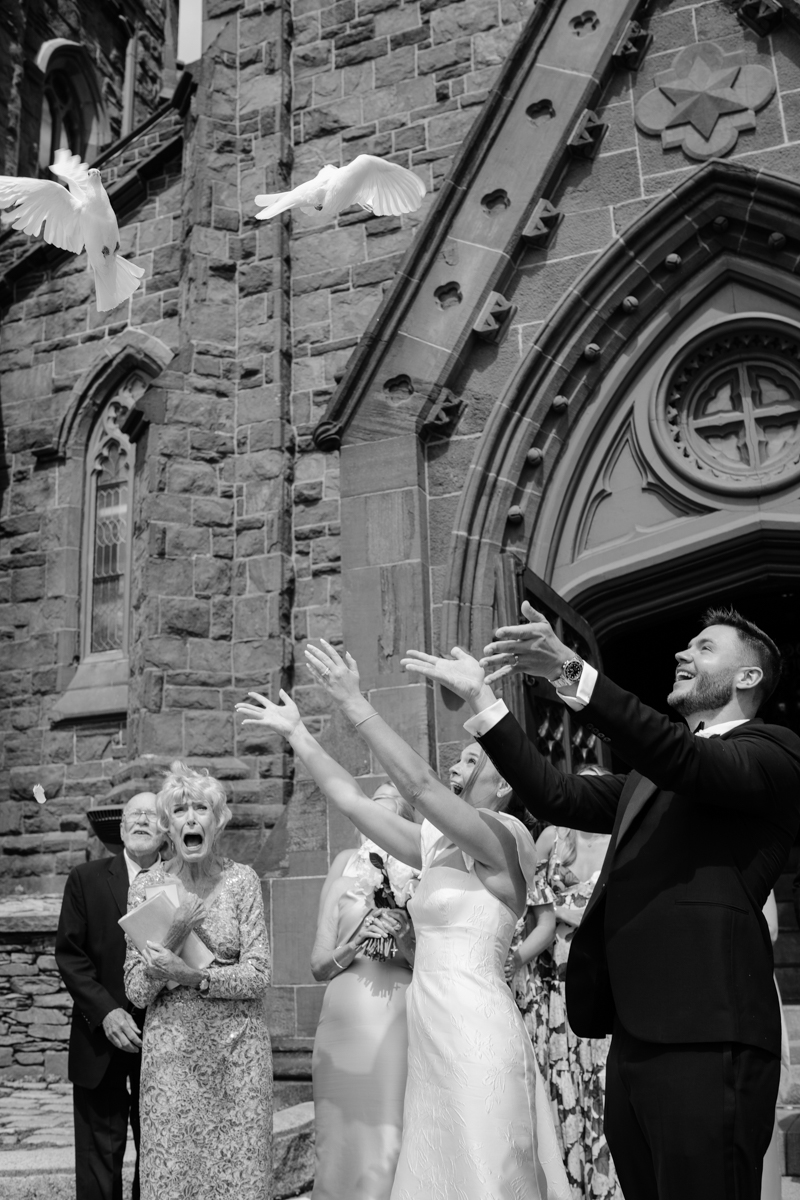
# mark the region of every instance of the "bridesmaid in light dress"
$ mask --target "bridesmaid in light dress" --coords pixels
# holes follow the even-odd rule
[[[373,893],[379,874],[367,859],[371,850],[387,858],[376,844],[362,838],[362,847],[341,852],[334,861],[322,890],[316,939],[310,962],[316,980],[329,980],[316,1033],[312,1062],[315,1121],[316,1170],[312,1200],[389,1200],[400,1150],[407,1064],[406,994],[410,983],[413,958],[413,932],[406,912],[374,908]],[[371,803],[409,821],[414,812],[390,783],[377,789]],[[399,952],[383,962],[365,955],[364,942],[392,934]],[[406,890],[418,873],[390,858],[386,863],[391,883]]]

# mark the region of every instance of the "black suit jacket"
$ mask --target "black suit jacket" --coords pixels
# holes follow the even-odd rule
[[[66,882],[56,941],[55,957],[66,987],[74,1001],[68,1059],[69,1079],[80,1086],[93,1089],[100,1084],[113,1055],[117,1052],[105,1036],[101,1021],[114,1009],[121,1007],[132,1014],[141,1028],[144,1014],[132,1006],[125,995],[123,973],[126,950],[125,937],[118,923],[119,917],[126,913],[129,882],[124,856],[120,853],[114,857],[91,861],[73,868]]]
[[[600,876],[571,945],[567,974],[567,1004],[570,1023],[577,1034],[596,1038],[612,1031],[615,1015],[634,1037],[658,1043],[738,1041],[780,1053],[780,1018],[773,976],[773,950],[761,909],[785,863],[800,821],[800,738],[788,729],[752,720],[720,736],[700,738],[599,675],[584,716],[612,739],[615,750],[635,769],[628,775],[598,777],[563,775],[543,759],[510,713],[479,741],[519,797],[536,816],[562,826],[613,834]]]

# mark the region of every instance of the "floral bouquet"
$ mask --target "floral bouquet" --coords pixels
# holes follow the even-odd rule
[[[371,897],[376,908],[406,909],[419,877],[419,871],[386,854],[382,857],[378,847],[372,841],[365,841],[357,856],[357,874],[363,895]],[[398,950],[393,935],[377,938],[369,938],[361,945],[361,950],[366,956],[379,961],[385,961],[396,956]]]

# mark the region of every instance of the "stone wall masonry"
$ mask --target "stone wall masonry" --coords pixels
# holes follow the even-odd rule
[[[75,727],[51,726],[50,713],[67,682],[79,647],[80,562],[85,442],[70,447],[65,459],[40,460],[36,449],[51,441],[73,399],[74,388],[103,365],[132,328],[164,345],[177,345],[179,192],[178,159],[170,173],[151,179],[147,199],[121,226],[122,250],[146,269],[145,281],[127,303],[109,313],[96,312],[93,284],[82,256],[53,269],[47,277],[19,284],[0,328],[0,378],[8,473],[0,509],[0,637],[3,647],[0,684],[0,894],[23,884],[29,890],[53,890],[61,887],[70,867],[84,858],[89,831],[83,813],[110,790],[112,777],[127,752],[124,720],[86,721]],[[30,791],[37,781],[45,787],[49,803],[40,808]]]
[[[92,60],[108,118],[112,141],[120,136],[122,115],[122,91],[127,35],[114,7],[83,0],[53,5],[43,0],[17,1],[3,6],[2,26],[10,71],[3,71],[0,98],[0,173],[36,176],[40,112],[41,74],[32,64],[43,41],[61,37],[85,46]],[[147,118],[158,105],[163,84],[164,62],[162,34],[165,10],[164,0],[144,0],[139,35],[134,126]]]
[[[363,332],[379,304],[498,73],[534,6],[533,0],[350,0],[329,4],[317,0],[294,0],[293,99],[294,183],[312,177],[324,163],[343,164],[362,152],[383,156],[417,172],[430,191],[420,212],[399,218],[373,216],[353,209],[321,229],[300,213],[292,217],[292,416],[297,442],[293,495],[295,590],[293,621],[299,702],[316,715],[323,738],[333,737],[324,715],[324,702],[312,685],[302,683],[302,645],[308,636],[341,639],[340,530],[338,453],[322,454],[311,443],[311,433]]]
[[[292,475],[292,441],[288,418],[286,230],[282,224],[256,224],[254,195],[283,185],[288,158],[288,60],[285,49],[288,8],[269,4],[246,5],[233,1],[212,5],[216,33],[203,58],[188,119],[181,198],[180,309],[176,357],[158,381],[164,416],[149,427],[138,447],[132,609],[134,647],[130,688],[131,756],[206,756],[213,774],[215,758],[234,756],[250,775],[234,784],[236,807],[227,838],[235,856],[253,860],[274,820],[274,810],[288,799],[291,766],[280,739],[257,736],[235,720],[234,705],[250,688],[274,694],[287,678],[292,583],[289,499]]]
[[[453,436],[445,443],[433,443],[427,454],[434,644],[438,645],[438,629],[454,520],[464,479],[496,401],[551,312],[609,243],[657,197],[688,176],[697,166],[679,150],[662,151],[660,138],[644,134],[633,122],[636,99],[652,88],[655,75],[669,68],[680,48],[704,41],[715,41],[727,52],[744,49],[748,60],[768,67],[775,75],[778,90],[768,106],[757,114],[756,129],[741,131],[733,152],[725,157],[794,178],[800,177],[800,44],[795,31],[784,26],[767,38],[756,38],[737,22],[729,4],[716,0],[676,5],[668,0],[654,0],[640,23],[653,34],[653,42],[638,73],[617,69],[595,108],[608,127],[595,160],[575,160],[550,199],[563,217],[548,247],[522,250],[504,295],[519,308],[507,338],[499,348],[476,343],[453,389],[467,404]],[[538,481],[530,480],[529,507],[536,507]],[[440,748],[445,757],[451,753],[444,744]]]
[[[72,1000],[64,987],[54,959],[55,933],[20,932],[16,933],[0,933],[0,1079],[23,1078],[42,1080],[48,1077],[66,1078],[66,1065],[72,1006]]]

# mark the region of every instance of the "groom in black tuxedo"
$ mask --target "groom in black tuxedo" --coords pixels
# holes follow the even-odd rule
[[[134,1137],[137,1155],[131,1200],[138,1200],[139,1080],[144,1012],[134,1009],[125,995],[123,972],[127,944],[118,919],[127,912],[128,886],[138,874],[158,862],[164,835],[157,827],[156,796],[149,792],[137,794],[126,803],[121,822],[123,853],[77,865],[67,878],[56,940],[55,957],[64,982],[74,1002],[68,1060],[69,1079],[72,1083],[75,1133],[76,1187],[77,1200],[122,1200],[122,1173],[129,1118]]]
[[[626,1200],[759,1200],[762,1163],[772,1133],[780,1070],[780,1022],[771,943],[762,908],[786,861],[800,822],[800,738],[788,729],[761,723],[755,715],[778,681],[781,656],[769,637],[733,610],[707,612],[702,632],[680,652],[669,702],[686,720],[677,724],[603,677],[558,639],[546,619],[526,604],[522,609],[530,624],[498,630],[481,665],[550,678],[569,707],[581,711],[632,768],[628,775],[582,776],[561,774],[539,752],[483,678],[482,667],[459,650],[451,662],[416,653],[405,665],[452,688],[470,702],[475,715],[465,724],[530,812],[559,826],[612,834],[601,875],[571,944],[566,983],[569,1022],[579,1036],[597,1038],[613,1033],[607,1068],[605,1130]]]

